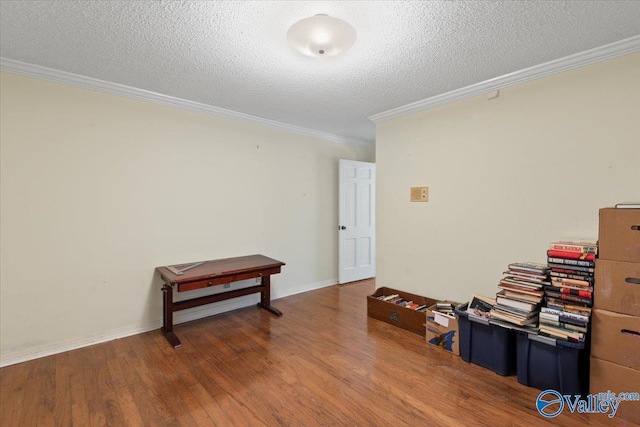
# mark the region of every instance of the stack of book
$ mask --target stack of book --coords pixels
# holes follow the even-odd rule
[[[450,315],[454,315],[454,310],[455,308],[453,303],[445,302],[438,302],[437,301],[436,306],[434,311],[437,311],[444,314]]]
[[[584,342],[586,335],[588,331],[591,309],[587,307],[548,301],[547,306],[542,308],[540,314],[539,334],[572,342]]]
[[[594,282],[595,260],[597,253],[597,243],[592,241],[558,241],[551,243],[548,252],[548,266],[550,270],[550,284],[546,285],[544,290],[545,294],[546,306],[540,313],[540,332],[553,337],[575,342],[583,342],[588,331],[589,320],[593,303],[593,288]]]
[[[521,326],[537,326],[539,310],[544,296],[543,287],[550,284],[547,265],[527,262],[510,263],[498,286],[501,290],[496,295],[496,304],[490,311],[490,317]]]

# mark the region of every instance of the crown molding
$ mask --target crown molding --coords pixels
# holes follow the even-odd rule
[[[635,52],[640,51],[640,35],[609,44],[534,66],[508,74],[471,85],[419,101],[379,113],[368,117],[372,121],[376,124],[447,104],[455,102],[496,90],[585,66]]]
[[[235,120],[306,136],[313,137],[333,142],[371,148],[374,144],[369,142],[306,128],[239,112],[145,90],[63,71],[23,62],[3,57],[0,57],[0,71],[4,71],[96,91],[151,102],[184,110],[222,118]]]

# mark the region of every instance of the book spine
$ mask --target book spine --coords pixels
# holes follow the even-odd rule
[[[508,275],[515,275],[523,277],[526,277],[535,280],[543,280],[547,276],[547,272],[543,273],[537,273],[526,271],[514,269],[509,269],[503,274]]]
[[[591,268],[595,267],[595,262],[593,261],[581,260],[577,260],[562,258],[553,257],[549,256],[548,258],[548,262],[551,263],[566,265],[571,265],[576,266],[587,267]]]
[[[542,297],[545,293],[541,290],[535,290],[531,288],[524,287],[508,283],[500,282],[501,283],[497,286],[506,291],[514,292],[538,297]]]
[[[551,287],[562,288],[566,288],[575,290],[580,291],[586,291],[593,292],[595,287],[591,286],[578,286],[570,284],[553,282],[551,285],[547,285]]]
[[[555,257],[567,259],[585,260],[590,261],[595,261],[595,254],[591,253],[583,253],[555,250],[549,249],[546,254],[550,257]]]
[[[562,337],[556,336],[552,334],[545,332],[541,330],[539,333],[540,335],[554,339],[561,339],[561,340],[570,342],[575,343],[579,343],[582,342],[578,340],[571,337]]]
[[[570,270],[572,272],[570,273],[563,273],[554,271],[550,272],[550,275],[553,280],[554,277],[559,278],[565,278],[583,281],[587,282],[591,285],[592,285],[594,281],[594,277],[593,276],[589,276],[574,274],[570,274],[572,273],[576,273]]]
[[[547,296],[545,299],[547,303],[547,307],[565,312],[588,317],[591,315],[591,308],[583,305],[577,304]]]
[[[540,328],[542,328],[555,331],[555,332],[562,333],[566,334],[575,338],[583,338],[583,333],[579,332],[575,330],[568,330],[555,325],[551,325],[542,323],[541,325],[540,323]]]
[[[575,331],[571,331],[555,327],[556,326],[540,325],[540,331],[546,333],[550,335],[555,335],[561,338],[566,339],[572,339],[580,341],[584,340],[584,334]]]
[[[571,271],[571,272],[592,273],[594,272],[594,268],[586,267],[575,265],[569,265],[561,263],[556,263],[549,260],[549,266],[553,269],[552,271],[566,272]],[[589,261],[584,261],[587,262]]]
[[[574,295],[557,292],[551,291],[549,290],[545,290],[546,295],[555,298],[568,301],[579,303],[589,306],[591,306],[592,302],[591,298],[585,298]]]
[[[585,287],[589,287],[591,284],[589,281],[573,279],[563,278],[551,278],[551,283],[556,285],[556,286],[563,284],[577,286]]]
[[[505,297],[497,297],[498,304],[507,306],[515,308],[519,310],[526,311],[530,311],[534,309],[537,304],[533,303],[526,303],[518,301]]]
[[[565,319],[570,319],[574,321],[580,322],[584,324],[588,323],[590,317],[586,316],[577,314],[556,309],[549,308],[544,306],[541,310],[541,314],[546,313],[559,316]],[[565,322],[567,320],[559,320]],[[569,322],[572,323],[574,322]]]
[[[542,283],[535,283],[516,280],[508,279],[503,279],[499,282],[503,284],[504,284],[520,286],[526,287],[530,289],[538,289],[542,288],[544,284]]]
[[[592,298],[592,292],[587,290],[580,290],[569,288],[564,287],[548,286],[547,289],[553,292],[556,292],[562,294],[574,295],[579,297],[588,299]]]
[[[515,316],[526,317],[530,317],[536,313],[538,313],[534,311],[534,312],[526,310],[520,310],[510,306],[500,305],[502,304],[496,304],[496,306],[494,306],[493,310],[503,311],[505,313]]]
[[[502,296],[519,301],[528,303],[537,304],[541,302],[543,296],[535,296],[522,293],[515,291],[506,290],[502,290],[500,293],[496,295]]]
[[[580,326],[553,320],[541,319],[540,324],[557,327],[562,329],[566,329],[571,331],[585,333],[587,332],[587,328]]]
[[[549,250],[554,250],[561,251],[577,253],[586,253],[597,254],[598,245],[592,245],[576,244],[556,242],[552,242],[549,246]]]
[[[503,277],[505,278],[509,278],[517,280],[522,280],[529,281],[537,283],[543,283],[548,279],[548,275],[540,276],[533,276],[520,274],[519,272],[508,271],[510,272],[505,273]]]
[[[516,276],[506,276],[501,280],[511,281],[521,283],[525,283],[531,285],[535,285],[539,286],[550,283],[548,282],[550,281],[538,281],[530,280],[525,278],[521,278]]]
[[[586,329],[575,325],[567,324],[562,322],[549,320],[540,320],[540,326],[550,327],[562,330],[568,332],[576,334],[581,334],[586,333]]]
[[[544,316],[543,317],[544,313],[540,313],[539,318],[542,323],[542,319],[549,321],[553,321],[574,326],[577,327],[583,328],[587,328],[588,323],[581,322],[574,319],[568,318],[561,316],[554,316],[552,317],[548,316]]]
[[[542,264],[522,263],[513,263],[508,265],[508,269],[513,270],[518,270],[526,272],[533,273],[540,275],[544,275],[548,272],[548,267]]]

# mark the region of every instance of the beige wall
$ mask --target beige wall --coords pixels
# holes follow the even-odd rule
[[[373,151],[205,115],[10,74],[1,73],[1,202],[0,349],[5,364],[23,357],[161,326],[161,283],[153,268],[159,265],[261,253],[288,263],[281,274],[272,278],[274,298],[334,283],[337,276],[337,164],[339,158],[372,161]],[[226,309],[255,303],[257,295],[229,303]]]
[[[376,132],[378,264],[377,284],[438,298],[468,299],[471,293],[495,294],[501,273],[511,261],[545,261],[549,241],[566,237],[598,237],[598,209],[621,201],[640,200],[640,55],[638,53],[501,90],[499,98],[490,101],[485,97],[477,97],[379,124]],[[408,203],[410,186],[430,185],[430,201],[426,203]]]

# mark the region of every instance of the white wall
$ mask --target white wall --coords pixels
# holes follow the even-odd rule
[[[0,107],[1,200],[0,349],[3,364],[161,326],[161,282],[154,270],[159,265],[260,253],[287,262],[281,274],[272,277],[273,299],[335,282],[337,275],[337,164],[339,158],[372,161],[374,151],[312,138],[20,76],[2,72]],[[228,309],[257,302],[257,295],[229,301]]]
[[[452,298],[464,302],[473,293],[494,295],[502,272],[510,262],[523,261],[546,262],[546,250],[550,241],[566,237],[598,237],[598,208],[629,200],[640,200],[640,54],[638,53],[501,90],[499,98],[490,101],[481,96],[379,124],[376,131],[378,264],[377,284],[437,298]],[[430,186],[430,202],[409,204],[409,186]]]

